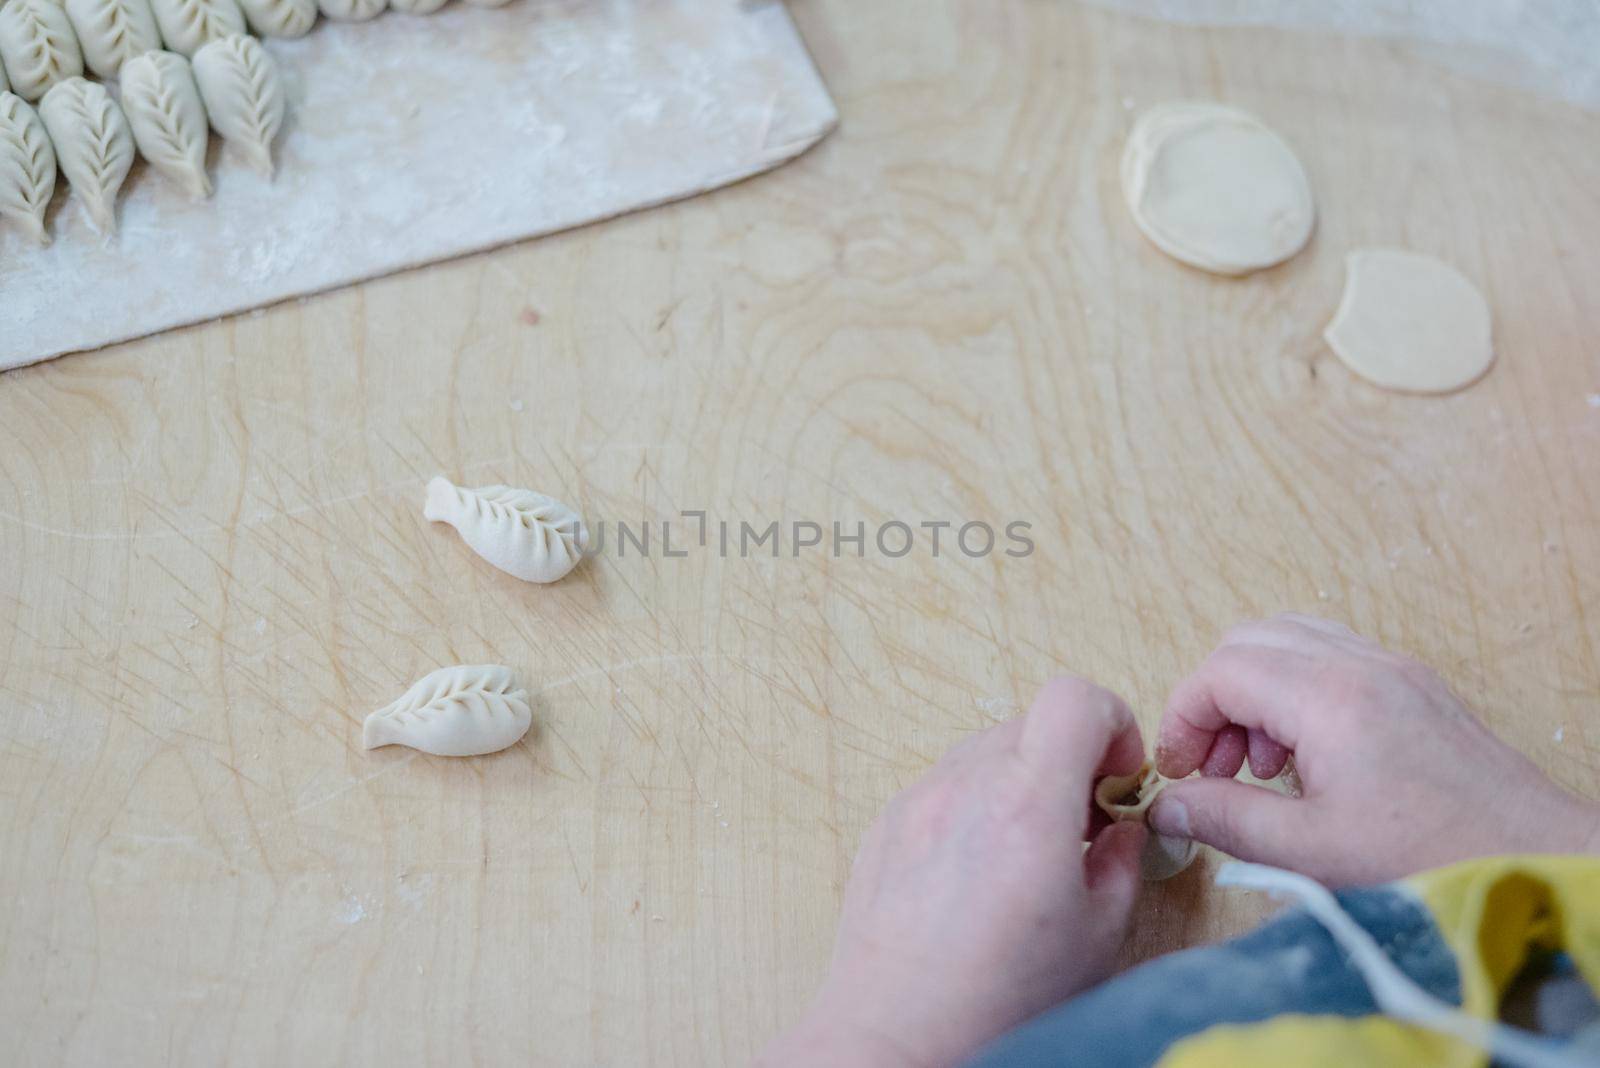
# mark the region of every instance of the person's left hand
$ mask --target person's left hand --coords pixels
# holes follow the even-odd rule
[[[956,745],[924,778],[892,800],[863,839],[846,891],[832,969],[803,1021],[768,1048],[759,1064],[952,1065],[1014,1026],[1108,977],[1140,885],[1139,858],[1146,832],[1141,824],[1091,822],[1092,787],[1101,775],[1135,773],[1144,758],[1140,732],[1123,700],[1081,679],[1056,679],[1042,688],[1028,713]],[[1088,851],[1082,844],[1099,823]]]

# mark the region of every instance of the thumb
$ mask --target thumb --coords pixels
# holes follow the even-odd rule
[[[1304,800],[1293,799],[1261,787],[1229,779],[1203,777],[1169,783],[1155,801],[1148,816],[1151,827],[1160,834],[1194,839],[1240,859],[1291,868],[1306,847],[1306,809]]]
[[[1106,917],[1120,927],[1130,911],[1141,885],[1140,865],[1142,851],[1148,836],[1143,824],[1135,822],[1117,822],[1108,826],[1096,836],[1084,856],[1085,881],[1089,891],[1110,914]]]
[[[1088,933],[1084,941],[1089,958],[1099,961],[1103,972],[1093,979],[1097,982],[1109,975],[1114,956],[1126,937],[1132,917],[1133,908],[1141,886],[1140,857],[1148,835],[1143,823],[1117,822],[1107,827],[1097,835],[1084,855]]]

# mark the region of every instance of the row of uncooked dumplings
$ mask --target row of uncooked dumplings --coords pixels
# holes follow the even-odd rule
[[[205,168],[209,124],[263,173],[271,174],[271,144],[282,125],[285,109],[284,94],[272,59],[252,36],[237,34],[215,39],[196,50],[192,62],[178,53],[156,50],[134,56],[119,64],[121,105],[103,85],[75,76],[55,82],[43,95],[36,112],[18,93],[0,92],[0,217],[11,217],[43,243],[49,240],[44,217],[53,193],[58,168],[81,200],[93,225],[107,235],[115,230],[115,200],[133,162],[134,145],[153,168],[196,197],[210,195],[210,184]]]
[[[271,175],[271,144],[282,125],[286,102],[272,59],[245,30],[267,37],[298,37],[310,31],[320,14],[338,20],[366,20],[388,8],[417,15],[438,11],[448,0],[0,0],[0,219],[11,217],[42,242],[49,240],[43,220],[59,169],[82,199],[93,224],[105,234],[115,230],[114,201],[131,165],[134,144],[152,166],[198,198],[211,192],[205,166],[207,123],[240,149],[254,167]],[[106,88],[84,80],[86,71],[106,80],[121,79],[120,104]],[[477,6],[501,6],[509,0],[464,0]]]
[[[190,58],[211,41],[249,31],[263,37],[297,37],[309,32],[320,14],[339,20],[366,20],[389,8],[410,13],[430,13],[442,7],[447,0],[0,0],[0,90],[8,88],[30,102],[39,101],[53,84],[89,71],[105,80],[115,79],[126,62],[149,51],[166,49]],[[500,6],[509,0],[466,0],[480,6]]]

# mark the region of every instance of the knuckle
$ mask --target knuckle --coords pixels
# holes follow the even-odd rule
[[[1254,653],[1237,645],[1221,647],[1210,655],[1202,666],[1202,670],[1206,675],[1229,677],[1246,671],[1254,661]]]
[[[1329,662],[1322,667],[1314,681],[1315,688],[1322,696],[1321,706],[1346,721],[1359,721],[1370,711],[1381,708],[1386,702],[1385,686],[1381,677],[1365,666],[1342,659]]]

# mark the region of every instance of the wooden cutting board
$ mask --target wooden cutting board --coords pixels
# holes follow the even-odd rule
[[[812,152],[769,175],[662,208],[0,375],[0,1058],[30,1065],[739,1065],[803,1008],[828,964],[841,892],[867,824],[954,743],[1019,712],[1052,674],[1081,674],[1125,695],[1150,739],[1169,691],[1241,619],[1289,609],[1322,613],[1435,665],[1491,727],[1569,787],[1600,798],[1600,548],[1600,115],[1459,77],[1383,43],[1315,34],[1181,28],[1062,2],[796,0],[791,11],[846,121]],[[1198,96],[1256,111],[1296,147],[1319,198],[1318,234],[1294,261],[1247,280],[1220,279],[1178,266],[1143,239],[1123,208],[1116,163],[1139,106]],[[1449,259],[1491,296],[1500,360],[1482,382],[1448,398],[1396,397],[1354,379],[1320,342],[1352,246],[1396,242]],[[551,491],[597,522],[652,523],[654,553],[592,559],[554,587],[532,588],[493,570],[421,515],[424,482],[435,473]],[[472,761],[360,748],[361,718],[441,663],[513,665],[533,690],[534,731],[508,751]],[[660,555],[660,525],[688,509],[730,522],[1031,521],[1032,557],[814,552]],[[1140,898],[1126,955],[1130,961],[1240,931],[1277,906],[1212,884],[1214,855]]]
[[[142,163],[132,171],[119,204],[120,233],[106,241],[94,233],[62,178],[48,222],[55,241],[42,249],[13,227],[0,226],[0,369],[135,337],[686,197],[769,169],[814,145],[836,123],[837,113],[782,5],[685,0],[603,3],[586,0],[522,0],[492,11],[457,3],[430,17],[390,14],[359,25],[322,21],[304,39],[266,42],[285,77],[290,119],[277,147],[278,173],[271,181],[258,175],[212,137],[213,197],[196,203]]]

